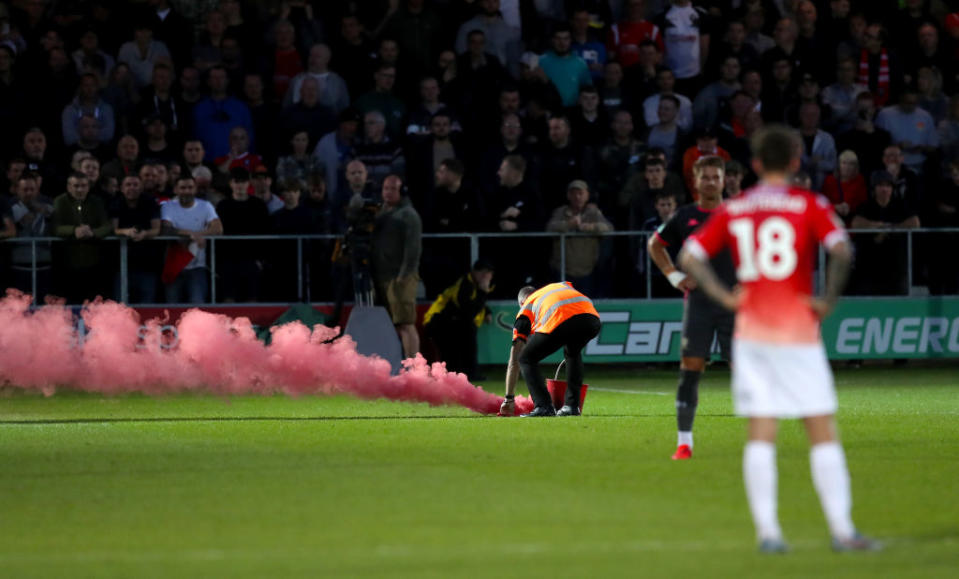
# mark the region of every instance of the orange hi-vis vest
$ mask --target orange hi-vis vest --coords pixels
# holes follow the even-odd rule
[[[598,313],[589,298],[573,288],[569,282],[561,282],[547,285],[539,289],[530,295],[520,308],[517,318],[525,317],[530,321],[531,333],[550,333],[563,322],[578,314],[591,314],[598,317]],[[519,338],[526,340],[529,336],[520,334],[514,327],[513,334],[513,341]]]

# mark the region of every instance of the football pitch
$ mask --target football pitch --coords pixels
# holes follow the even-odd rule
[[[589,392],[583,418],[513,419],[480,416],[459,408],[339,398],[106,397],[64,393],[49,398],[10,391],[0,398],[0,577],[550,577],[955,577],[959,561],[959,367],[895,367],[888,365],[838,371],[841,431],[852,476],[855,520],[862,531],[887,543],[881,553],[834,554],[809,475],[807,444],[798,422],[784,422],[779,439],[780,518],[793,552],[783,555],[757,555],[741,479],[744,422],[732,416],[727,371],[708,371],[701,390],[694,459],[679,464],[668,459],[675,448],[674,370],[605,369],[587,365]],[[501,373],[483,384],[495,392],[503,390]]]

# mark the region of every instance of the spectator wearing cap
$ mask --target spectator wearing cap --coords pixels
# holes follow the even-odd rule
[[[304,79],[300,84],[300,101],[283,109],[280,113],[280,134],[288,138],[296,132],[305,128],[308,132],[311,141],[316,142],[324,135],[336,128],[336,118],[332,108],[321,104],[319,100],[319,82],[312,76]]]
[[[297,103],[301,100],[300,88],[305,79],[312,78],[317,82],[318,101],[321,105],[331,108],[334,114],[338,114],[349,106],[350,98],[346,83],[342,77],[328,68],[332,55],[330,48],[325,44],[319,43],[313,45],[310,50],[307,63],[307,69],[292,79],[284,101],[284,106],[289,106]]]
[[[258,155],[250,151],[250,143],[248,134],[246,129],[240,126],[232,128],[229,135],[230,149],[228,153],[214,159],[214,164],[221,173],[228,174],[235,168],[244,168],[249,172],[258,165],[263,164],[263,159]]]
[[[159,235],[161,230],[161,214],[160,207],[155,198],[143,194],[139,176],[131,175],[124,178],[120,185],[121,195],[114,199],[108,208],[114,235],[127,238],[127,260],[129,303],[157,303],[157,290],[162,261],[162,245],[149,241]],[[117,273],[115,295],[120,296],[120,277]]]
[[[223,283],[219,286],[223,301],[240,302],[256,301],[259,297],[260,277],[263,266],[263,255],[259,248],[262,242],[246,240],[228,241],[217,242],[217,271],[222,277]],[[266,204],[262,199],[249,195],[250,183],[250,171],[243,167],[236,167],[230,171],[230,183],[231,195],[218,203],[216,211],[222,222],[224,235],[262,235],[269,232],[270,220]]]
[[[678,116],[676,121],[682,132],[689,132],[693,127],[694,120],[692,103],[689,98],[674,91],[676,81],[674,73],[666,67],[661,67],[657,70],[656,79],[658,92],[646,98],[642,104],[644,119],[649,128],[658,123],[659,103],[663,97],[670,96],[676,99],[679,104]]]
[[[565,24],[559,24],[553,30],[551,38],[551,50],[544,54],[539,60],[539,65],[558,90],[564,107],[570,107],[575,106],[581,87],[592,84],[592,80],[587,63],[571,50],[571,32],[569,26]]]
[[[821,95],[823,104],[829,107],[832,114],[825,126],[834,134],[839,135],[854,128],[857,120],[857,97],[862,93],[868,91],[867,87],[856,82],[856,61],[851,58],[843,58],[838,62],[836,70],[836,82],[825,87]]]
[[[500,0],[479,0],[479,14],[463,23],[459,28],[457,33],[454,47],[457,54],[462,54],[467,51],[468,37],[474,31],[481,31],[489,48],[488,52],[495,56],[499,63],[505,64],[517,62],[517,57],[521,44],[521,30],[507,25],[500,11]],[[513,75],[518,71],[512,70]]]
[[[145,159],[158,160],[164,162],[168,162],[177,159],[178,155],[173,146],[169,141],[167,135],[168,128],[162,116],[158,114],[151,114],[143,119],[143,124],[145,135],[145,141],[143,147],[143,156]]]
[[[61,123],[63,134],[63,143],[68,146],[76,144],[79,138],[78,133],[78,125],[81,118],[86,115],[92,116],[98,121],[99,131],[98,137],[100,142],[107,142],[112,141],[114,135],[115,121],[113,108],[99,96],[99,82],[95,74],[86,73],[80,79],[75,98],[63,109],[61,116]]]
[[[231,150],[231,136],[234,128],[239,127],[245,129],[249,139],[252,141],[253,123],[250,111],[246,104],[228,94],[228,82],[226,70],[221,66],[215,66],[208,71],[209,96],[198,102],[194,108],[194,127],[195,137],[203,142],[207,154],[214,159],[229,154]]]
[[[380,113],[384,120],[389,135],[394,138],[400,138],[403,134],[404,122],[406,114],[405,104],[392,93],[396,83],[397,69],[395,65],[384,63],[377,68],[374,74],[374,89],[360,96],[354,103],[355,108],[362,114],[376,111]]]
[[[684,181],[687,189],[694,201],[698,201],[699,196],[695,186],[695,181],[693,167],[696,161],[700,158],[706,156],[717,156],[721,158],[725,161],[729,161],[731,158],[730,154],[724,149],[718,146],[718,137],[714,130],[708,129],[704,129],[697,133],[695,144],[684,151],[682,158],[682,168]]]
[[[327,194],[333,199],[339,199],[340,182],[347,162],[355,156],[354,148],[362,119],[355,109],[349,108],[341,112],[338,118],[337,129],[323,136],[318,142],[312,153],[312,156],[325,175],[327,186]]]
[[[834,174],[827,175],[824,182],[822,192],[832,203],[836,212],[844,221],[848,225],[860,205],[868,199],[868,189],[866,181],[860,170],[859,160],[855,152],[850,150],[846,150],[838,155],[838,168]]]
[[[590,195],[588,185],[583,180],[574,180],[567,185],[567,203],[553,211],[546,225],[546,231],[560,233],[605,233],[613,230],[613,224],[603,215],[596,203],[590,203]],[[568,236],[565,241],[565,271],[561,266],[560,238],[554,239],[550,263],[550,267],[557,275],[556,279],[568,280],[576,287],[593,296],[596,285],[593,274],[599,262],[602,237],[596,236]]]
[[[295,132],[290,139],[289,154],[281,157],[278,161],[276,171],[277,182],[291,180],[305,180],[319,165],[318,161],[310,155],[311,138],[308,131],[304,129]]]
[[[253,195],[261,200],[266,204],[269,215],[272,215],[283,208],[284,204],[283,200],[272,193],[273,180],[268,168],[265,165],[261,164],[255,167],[252,173]]]
[[[361,160],[367,168],[371,180],[375,189],[379,189],[382,185],[384,179],[391,174],[404,175],[406,168],[406,160],[401,146],[393,142],[386,132],[386,122],[384,116],[378,111],[373,110],[365,114],[363,120],[363,137],[354,145],[353,149],[355,158]]]
[[[728,56],[721,62],[719,79],[705,86],[696,96],[692,104],[694,126],[698,128],[713,128],[719,123],[721,109],[728,107],[727,100],[741,88],[739,80],[741,69],[739,60],[733,56]]]
[[[120,47],[117,60],[129,66],[137,87],[144,87],[151,82],[153,66],[161,61],[170,62],[171,56],[167,46],[162,41],[154,40],[152,28],[148,22],[141,20],[134,25],[134,39],[125,43]]]
[[[803,147],[801,159],[801,168],[809,174],[812,180],[813,190],[820,192],[826,176],[836,170],[837,160],[836,145],[832,135],[820,129],[820,106],[814,102],[805,102],[799,108],[799,132],[802,139]]]
[[[904,295],[908,294],[907,279],[907,243],[905,235],[892,233],[893,231],[918,228],[921,224],[918,215],[901,200],[894,197],[893,193],[895,178],[886,171],[877,171],[871,178],[872,194],[869,199],[860,205],[851,221],[852,229],[871,228],[885,230],[879,233],[862,233],[854,236],[857,257],[852,286],[856,294],[863,295]]]

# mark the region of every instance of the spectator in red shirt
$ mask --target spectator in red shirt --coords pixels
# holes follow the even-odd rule
[[[293,78],[303,72],[302,58],[296,48],[295,42],[296,38],[294,26],[288,20],[281,20],[276,23],[274,30],[275,36],[275,48],[273,53],[272,66],[273,96],[276,101],[282,102]]]
[[[214,163],[221,172],[228,175],[232,169],[239,167],[245,168],[248,172],[252,172],[255,167],[264,163],[262,157],[254,153],[249,150],[249,136],[245,128],[241,126],[237,126],[231,129],[229,137],[230,149],[229,153],[215,159]]]
[[[656,43],[660,54],[664,51],[663,40],[659,28],[651,22],[645,19],[646,6],[644,0],[629,0],[626,9],[626,19],[611,26],[609,32],[607,43],[608,57],[610,61],[617,61],[625,68],[637,63],[639,59],[639,47],[643,41],[650,40]]]
[[[857,154],[851,150],[845,150],[839,155],[838,167],[835,173],[826,176],[823,186],[823,193],[833,204],[835,211],[848,225],[857,209],[868,197],[868,191],[866,182],[860,171],[860,166]]]

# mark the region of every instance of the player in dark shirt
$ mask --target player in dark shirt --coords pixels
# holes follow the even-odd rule
[[[699,193],[699,201],[695,204],[683,206],[651,236],[648,246],[651,258],[675,288],[686,293],[682,331],[680,376],[676,402],[678,430],[678,448],[672,458],[676,461],[692,457],[692,427],[698,400],[698,385],[715,337],[719,341],[722,357],[730,361],[730,346],[734,317],[732,313],[717,305],[698,289],[692,279],[676,269],[667,248],[681,247],[687,238],[704,223],[721,203],[724,184],[724,162],[720,157],[708,156],[699,159],[694,166],[695,185]],[[737,282],[731,256],[727,249],[710,262],[720,278],[732,288]]]

